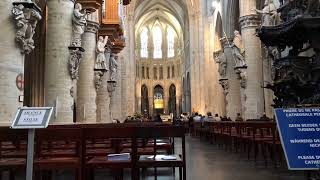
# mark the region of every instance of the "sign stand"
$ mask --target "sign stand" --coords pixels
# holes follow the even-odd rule
[[[27,158],[26,175],[26,180],[32,180],[33,178],[33,165],[34,149],[34,141],[35,133],[35,129],[29,129],[28,132],[28,141]]]
[[[35,129],[47,128],[50,119],[52,114],[53,108],[54,107],[23,107],[18,109],[17,113],[13,122],[11,126],[11,128],[16,129],[28,129],[28,136],[27,157],[26,176],[26,180],[32,180],[33,178],[33,169],[34,149]]]

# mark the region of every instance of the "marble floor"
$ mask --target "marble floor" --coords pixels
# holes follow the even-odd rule
[[[197,138],[193,138],[188,136],[186,140],[187,164],[187,180],[304,180],[305,179],[303,172],[296,172],[288,171],[284,165],[276,169],[274,169],[271,163],[266,168],[263,161],[255,163],[252,161],[247,160],[246,155],[237,153],[229,152],[222,148],[211,144],[205,141],[201,141]],[[178,179],[178,170],[176,170],[176,176],[174,176],[171,169],[166,168],[164,169],[158,169],[158,180],[173,180]],[[70,180],[74,178],[71,172],[56,172],[54,180]],[[97,170],[95,173],[95,180],[112,180],[107,171]],[[144,177],[140,179],[153,180],[153,169],[148,169]],[[125,179],[130,180],[130,173],[128,169]],[[180,151],[182,147],[176,146],[176,151]]]

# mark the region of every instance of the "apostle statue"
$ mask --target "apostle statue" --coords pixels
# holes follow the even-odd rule
[[[116,81],[117,79],[118,61],[117,63],[118,57],[117,55],[116,57],[116,55],[112,53],[110,57],[110,80],[112,81]]]
[[[276,6],[274,2],[274,0],[265,0],[264,7],[262,10],[254,9],[257,13],[262,15],[262,21],[261,25],[264,26],[272,26],[277,24],[279,18]]]
[[[219,70],[218,70],[221,77],[225,77],[226,75],[227,64],[227,60],[225,55],[223,51],[220,51],[217,62],[219,63]]]
[[[86,24],[87,26],[86,18],[86,14],[85,9],[83,13],[82,10],[82,5],[79,3],[78,2],[75,6],[73,13],[72,21],[73,23],[73,33],[72,44],[70,45],[77,47],[81,47],[81,36],[84,32]]]
[[[101,36],[100,35],[97,44],[96,51],[97,55],[95,65],[95,70],[100,70],[107,71],[108,69],[107,65],[107,61],[105,51],[105,47],[108,41],[108,36],[104,36],[106,37],[104,38]]]
[[[242,67],[246,66],[246,64],[244,56],[245,50],[244,51],[244,46],[241,35],[240,34],[238,30],[234,31],[234,39],[232,45],[232,49],[233,55],[235,59],[236,68],[237,67]]]

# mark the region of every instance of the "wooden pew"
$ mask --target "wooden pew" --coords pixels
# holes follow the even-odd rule
[[[82,134],[82,130],[79,128],[61,128],[37,129],[35,139],[36,144],[35,151],[34,168],[36,172],[36,178],[42,178],[44,174],[41,172],[50,172],[51,170],[62,169],[70,169],[75,171],[75,180],[82,180],[82,165],[83,155]]]
[[[141,155],[137,158],[137,162],[136,167],[139,168],[134,171],[138,171],[138,169],[143,168],[154,167],[155,171],[155,177],[157,177],[157,167],[179,167],[179,171],[180,179],[186,179],[186,168],[185,145],[185,130],[183,126],[168,126],[164,127],[138,127],[136,130],[135,134],[135,138],[150,138],[154,140],[153,142],[155,150],[157,148],[156,144],[156,140],[160,138],[168,137],[175,138],[181,138],[182,140],[182,153],[177,155],[173,155],[176,157],[176,160],[165,160],[160,158],[158,159],[156,155],[157,155],[157,150],[154,151],[153,158],[150,158],[150,155]],[[138,173],[137,173],[135,178],[133,179],[137,178]],[[132,150],[135,152],[138,150]]]
[[[0,177],[2,176],[2,172],[7,171],[9,171],[10,180],[14,180],[15,178],[15,174],[16,172],[21,170],[25,170],[26,166],[26,156],[27,152],[26,148],[27,140],[27,131],[25,130],[17,130],[11,129],[8,127],[0,127]]]

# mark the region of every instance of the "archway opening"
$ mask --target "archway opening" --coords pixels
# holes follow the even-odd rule
[[[156,87],[155,85],[154,92],[153,102],[154,104],[154,114],[164,114],[164,91],[162,86],[158,85]]]

